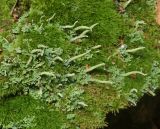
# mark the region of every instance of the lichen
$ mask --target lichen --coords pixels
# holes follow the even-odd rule
[[[20,54],[21,50],[27,51],[31,51],[30,55],[21,55],[20,59],[26,63],[25,66],[32,66],[35,52],[40,56],[43,55],[42,49],[56,48],[64,50],[63,55],[55,57],[52,63],[56,62],[61,62],[51,70],[49,62],[44,69],[41,71],[40,76],[47,77],[55,77],[53,72],[47,72],[50,71],[55,71],[61,75],[66,87],[62,88],[61,84],[57,85],[59,89],[55,90],[59,104],[58,102],[55,107],[59,109],[59,115],[61,110],[63,111],[63,115],[58,117],[48,111],[48,106],[54,111],[55,109],[51,103],[48,103],[45,107],[42,114],[34,108],[39,104],[35,104],[39,100],[25,99],[23,101],[24,96],[20,96],[11,100],[3,100],[3,103],[0,107],[3,113],[0,117],[0,123],[3,122],[7,124],[12,118],[16,120],[23,118],[27,114],[34,114],[37,118],[38,128],[61,128],[58,124],[63,124],[62,127],[77,128],[99,128],[106,125],[105,119],[107,112],[117,112],[118,110],[127,106],[135,105],[140,97],[147,92],[154,94],[155,89],[152,87],[148,87],[148,83],[153,82],[149,80],[155,73],[150,70],[154,61],[155,60],[159,60],[159,51],[152,46],[155,45],[159,42],[159,29],[154,22],[154,17],[153,8],[148,8],[150,2],[135,0],[133,1],[127,6],[125,14],[119,14],[112,0],[45,0],[32,0],[30,10],[21,17],[17,23],[13,23],[8,27],[11,28],[6,34],[2,34],[3,39],[9,41],[10,47],[7,49],[15,49],[16,51],[3,52],[4,58],[8,56],[15,57]],[[62,29],[62,25],[71,25],[64,28],[72,28],[74,32],[75,30],[77,35],[81,34],[83,30],[92,29],[96,22],[98,24],[91,33],[86,32],[88,37],[83,39],[81,43],[71,43],[65,29]],[[119,59],[119,55],[117,53],[108,61],[108,57],[113,54],[115,49],[124,44],[133,49],[127,49],[126,51],[131,54],[132,58],[129,62],[125,62]],[[6,0],[2,0],[0,3],[0,9],[3,10],[3,15],[0,16],[0,22],[7,18],[11,19],[9,13],[15,1],[9,1],[6,5]],[[12,86],[12,89],[2,93],[1,96],[10,96],[23,94],[21,85]],[[9,107],[16,109],[18,104],[22,104],[21,113],[5,115],[10,111]],[[135,36],[129,36],[137,31],[144,32],[140,34],[142,42],[138,40],[131,42]],[[147,25],[136,28],[136,25],[137,21],[144,21]],[[56,98],[52,93],[46,102],[52,102]],[[45,59],[40,64],[33,66],[40,69],[44,65]],[[7,78],[0,79],[0,86],[2,87]],[[74,84],[66,86],[67,79]],[[153,79],[159,80],[158,72]],[[1,46],[8,44],[3,40],[1,42]],[[78,74],[77,79],[79,83],[75,83],[74,78]],[[79,108],[75,111],[70,111],[73,110],[75,105]],[[31,107],[28,111],[28,107],[27,103],[29,103]],[[67,59],[67,64],[64,65],[65,60],[62,59]],[[79,98],[84,101],[75,101]],[[14,37],[10,41],[8,37]],[[37,92],[41,94],[41,88]],[[40,101],[42,105],[43,107],[44,101]],[[57,125],[54,118],[57,118]],[[127,73],[123,71],[133,71]],[[88,77],[85,73],[90,74]],[[143,48],[145,50],[138,51]],[[64,118],[64,122],[60,120]],[[139,76],[138,74],[143,75],[145,76]],[[148,91],[143,89],[148,88]],[[59,99],[64,97],[66,99]],[[32,90],[33,94],[35,89]],[[31,96],[37,97],[32,94]],[[7,116],[6,121],[4,118]],[[16,69],[17,72],[21,73]],[[38,114],[33,113],[34,111]]]

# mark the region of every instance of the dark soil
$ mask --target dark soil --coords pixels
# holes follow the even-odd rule
[[[115,114],[111,113],[107,116],[107,120],[106,121],[110,124],[104,129],[160,129],[160,92],[158,92],[156,96],[152,97],[154,96],[145,95],[138,103],[136,107],[132,107],[127,109],[121,110],[120,110],[118,114]]]

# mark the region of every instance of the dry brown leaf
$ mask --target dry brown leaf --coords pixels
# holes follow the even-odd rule
[[[160,0],[157,0],[156,11],[156,21],[160,26]]]
[[[0,33],[4,32],[2,31],[4,30],[0,28]]]

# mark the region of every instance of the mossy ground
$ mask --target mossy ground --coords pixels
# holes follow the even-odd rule
[[[45,1],[41,0],[34,0],[31,5],[30,14],[28,19],[29,21],[34,20],[34,22],[39,22],[41,16],[44,16],[44,20],[50,17],[56,12],[55,18],[51,22],[53,26],[45,30],[45,32],[40,34],[36,32],[24,33],[14,36],[8,31],[3,34],[13,38],[13,43],[14,47],[20,47],[27,50],[27,44],[23,42],[23,39],[32,39],[30,45],[33,49],[39,44],[43,44],[52,47],[60,47],[64,49],[65,57],[72,56],[78,46],[81,49],[89,48],[95,45],[101,45],[103,46],[100,53],[94,56],[91,61],[83,61],[79,62],[79,67],[85,67],[86,64],[95,65],[100,62],[106,63],[106,68],[110,68],[115,62],[117,67],[125,71],[140,70],[142,67],[145,74],[150,71],[153,61],[159,59],[159,51],[155,47],[159,41],[159,27],[155,24],[153,9],[146,2],[146,0],[136,0],[127,7],[126,11],[127,17],[125,17],[117,12],[113,0],[58,0],[60,1],[50,0]],[[91,84],[87,86],[80,86],[85,92],[84,97],[88,107],[83,110],[76,111],[77,116],[75,120],[76,125],[78,125],[82,128],[95,128],[102,127],[106,124],[105,120],[106,114],[111,111],[117,111],[121,108],[125,108],[129,105],[125,95],[133,88],[140,89],[145,80],[140,75],[135,78],[127,77],[125,80],[125,87],[121,88],[123,94],[119,95],[113,88],[108,89],[103,85]],[[0,119],[2,122],[6,123],[11,120],[19,120],[27,114],[34,115],[39,118],[36,120],[38,124],[37,128],[45,128],[49,129],[60,128],[60,126],[63,122],[62,120],[63,116],[56,112],[49,112],[47,107],[48,105],[45,106],[45,110],[39,112],[34,108],[44,103],[33,100],[29,97],[19,96],[4,100],[0,107],[1,114]],[[69,25],[75,23],[73,22],[78,21],[78,25],[85,25],[89,26],[95,23],[100,23],[94,29],[87,39],[81,43],[77,44],[71,43],[69,42],[65,33],[56,26],[61,25]],[[115,57],[108,63],[107,58],[121,45],[120,41],[120,37],[123,37],[123,42],[128,45],[129,48],[133,48],[141,46],[146,47],[146,50],[133,54],[134,59],[128,64],[123,62]],[[134,27],[134,23],[138,20],[142,20],[147,23],[143,29],[144,35],[144,43],[137,42],[131,43],[129,38],[129,34]],[[5,0],[1,0],[0,7],[5,9],[0,18],[0,22],[4,19],[10,19],[9,12],[13,4],[11,0],[8,4]],[[109,77],[108,73],[104,72],[100,69],[92,73],[96,76],[103,79],[107,79]],[[12,89],[9,91],[2,91],[1,96],[9,95],[11,93],[15,93],[18,89]],[[63,69],[57,66],[57,71],[63,72],[67,69]],[[13,109],[20,110],[21,113],[11,113]],[[98,76],[101,72],[103,76]],[[5,25],[2,21],[2,26]],[[67,70],[72,71],[72,68]],[[138,97],[141,97],[141,92]],[[30,104],[28,109],[28,103]],[[16,107],[20,104],[20,107]]]
[[[22,97],[17,96],[10,99],[5,100],[1,102],[0,110],[1,114],[0,120],[2,123],[3,124],[7,125],[9,121],[16,122],[24,118],[24,117],[39,116],[35,118],[36,124],[37,125],[33,128],[36,129],[43,129],[44,127],[50,129],[50,128],[55,129],[60,128],[63,121],[63,118],[61,113],[54,111],[50,111],[50,108],[46,105],[45,104],[40,102],[40,101],[35,100],[32,98],[28,96],[20,96]]]

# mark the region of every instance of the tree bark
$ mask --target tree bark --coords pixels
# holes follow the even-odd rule
[[[156,21],[160,26],[160,0],[157,0],[156,11]]]

